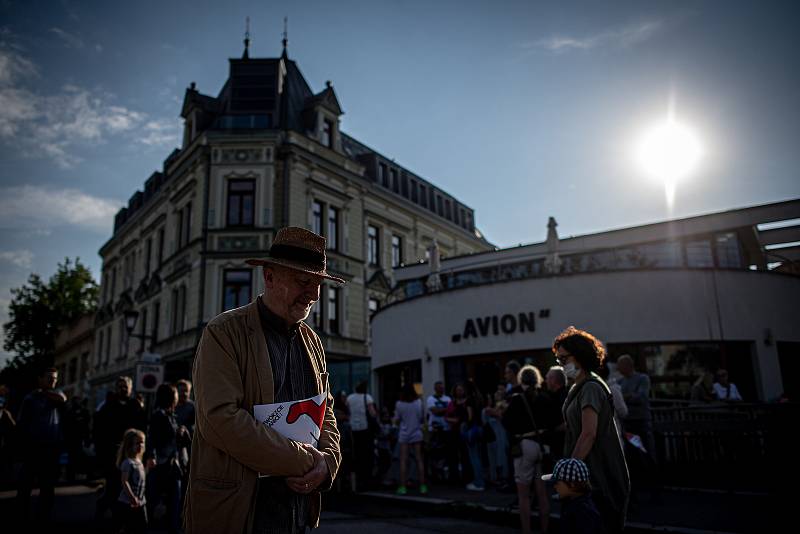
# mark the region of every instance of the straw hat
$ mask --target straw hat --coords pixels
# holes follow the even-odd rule
[[[308,230],[297,227],[286,227],[279,230],[270,249],[268,257],[260,259],[249,259],[245,262],[250,265],[258,265],[265,266],[269,264],[279,265],[332,280],[340,284],[344,284],[346,280],[327,274],[326,245],[326,239]]]

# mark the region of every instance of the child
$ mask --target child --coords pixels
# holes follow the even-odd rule
[[[145,503],[145,487],[146,475],[142,459],[145,448],[145,434],[137,429],[128,429],[125,433],[117,455],[117,464],[121,473],[121,482],[122,488],[117,503],[117,523],[123,533],[144,533],[147,527],[147,517]]]
[[[553,480],[561,503],[561,518],[559,532],[565,532],[583,534],[598,534],[602,532],[602,525],[600,515],[591,497],[591,485],[589,481],[589,469],[583,461],[573,458],[566,458],[558,461],[555,465],[552,474],[541,476],[544,481]]]

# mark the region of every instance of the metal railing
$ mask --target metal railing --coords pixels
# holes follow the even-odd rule
[[[671,406],[652,408],[654,431],[661,475],[665,484],[726,489],[766,490],[770,477],[765,473],[776,473],[773,468],[789,453],[790,433],[800,414],[800,404],[727,404],[693,405],[673,402]]]

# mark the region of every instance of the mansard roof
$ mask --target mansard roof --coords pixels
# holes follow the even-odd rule
[[[289,130],[308,135],[316,129],[315,107],[322,107],[340,117],[344,112],[330,80],[323,90],[315,94],[301,72],[296,62],[288,58],[285,51],[280,58],[258,58],[246,57],[229,59],[229,76],[216,97],[200,93],[194,82],[186,89],[180,115],[186,119],[193,115],[193,132],[201,132],[211,130]],[[442,194],[443,198],[452,201],[453,217],[447,217],[441,212],[437,213],[485,241],[474,226],[474,211],[447,193],[386,157],[340,131],[341,147],[347,157],[366,166],[365,180],[378,184],[377,173],[382,162],[397,170],[404,183],[409,178]],[[120,210],[115,217],[114,234],[170,179],[166,170],[170,162],[180,155],[182,149],[176,149],[164,160],[164,173],[155,173],[146,181],[144,195],[137,191],[131,198],[127,207]],[[394,192],[412,200],[410,192],[404,192],[395,185]],[[463,208],[469,223],[458,216]]]
[[[337,97],[330,81],[326,81],[326,88],[321,92],[308,99],[307,107],[312,107],[318,105],[326,108],[338,116],[340,116],[344,113],[341,107]]]

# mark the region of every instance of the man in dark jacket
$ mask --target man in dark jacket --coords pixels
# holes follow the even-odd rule
[[[18,429],[20,434],[23,465],[17,495],[17,511],[25,521],[28,517],[31,490],[34,478],[38,478],[40,493],[36,518],[43,522],[48,522],[54,501],[54,489],[58,474],[60,448],[62,443],[61,410],[67,399],[63,393],[55,389],[58,378],[58,371],[54,368],[47,368],[39,376],[39,387],[24,398],[18,418]]]
[[[97,503],[97,516],[102,517],[107,509],[113,506],[119,496],[121,488],[119,471],[116,462],[116,455],[126,429],[134,428],[144,432],[147,426],[146,415],[144,410],[136,400],[131,398],[132,382],[131,378],[127,376],[120,376],[116,383],[116,394],[108,399],[96,415],[94,429],[95,445],[99,464],[105,478],[106,484],[105,491]]]

